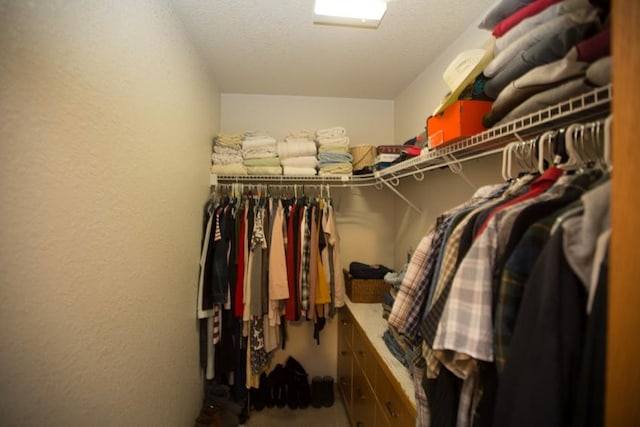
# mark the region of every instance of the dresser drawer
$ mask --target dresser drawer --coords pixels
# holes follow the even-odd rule
[[[353,343],[354,320],[347,308],[343,308],[339,310],[338,317],[338,333],[339,337],[343,337],[350,348]]]
[[[362,373],[354,370],[353,383],[352,423],[354,427],[375,427],[375,411],[376,399],[372,388]]]
[[[386,419],[388,424],[395,427],[415,427],[416,413],[415,409],[407,400],[402,398],[399,389],[399,385],[394,385],[392,381],[380,367],[377,376],[375,390],[380,406],[378,408]],[[385,425],[383,422],[378,425]]]
[[[352,389],[353,363],[353,354],[351,350],[347,345],[345,337],[340,337],[338,341],[338,352],[337,367],[338,371],[337,383],[344,400],[346,408],[350,408],[352,401]]]
[[[354,327],[353,344],[353,352],[356,360],[370,384],[373,389],[376,383],[377,362],[375,352],[375,350],[369,342],[368,339],[358,327]]]

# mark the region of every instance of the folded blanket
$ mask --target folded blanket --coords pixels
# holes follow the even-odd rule
[[[249,175],[282,175],[282,168],[279,166],[252,166],[246,168]]]
[[[286,175],[291,175],[310,176],[317,175],[317,171],[315,168],[305,167],[288,166],[284,166],[283,169],[283,174]]]
[[[228,154],[233,155],[237,154],[241,155],[241,145],[231,146],[218,145],[214,145],[213,150],[214,153],[223,154]]]
[[[281,164],[284,166],[300,167],[313,168],[317,168],[317,160],[315,156],[305,156],[303,157],[294,157],[283,159],[281,159]]]
[[[324,144],[326,145],[321,145],[318,150],[319,153],[325,152],[342,153],[347,153],[349,152],[349,148],[348,144]]]
[[[338,174],[342,175],[347,174],[352,174],[352,167],[351,163],[332,163],[334,164],[329,164],[320,168],[319,171],[319,175],[329,175]]]
[[[280,166],[280,159],[277,157],[271,157],[267,158],[263,158],[247,159],[243,162],[244,166],[250,167],[263,166]]]
[[[345,136],[340,136],[336,137],[321,137],[316,139],[316,142],[317,140],[319,146],[330,144],[344,144],[348,145],[350,141],[349,137]]]
[[[273,150],[268,148],[256,148],[252,149],[242,150],[242,157],[245,159],[255,159],[268,158],[277,157],[277,153]]]
[[[316,143],[309,141],[307,142],[299,142],[295,143],[279,142],[277,144],[276,151],[281,159],[293,157],[314,156],[318,153],[317,152]]]
[[[328,137],[337,137],[346,135],[346,129],[343,127],[332,127],[330,128],[320,129],[316,131],[316,136],[317,138]]]
[[[211,166],[210,171],[212,174],[225,175],[247,175],[247,169],[240,163],[232,163],[234,164],[222,165],[218,165],[216,164]]]
[[[274,152],[276,148],[276,140],[270,137],[266,138],[254,139],[244,140],[242,144],[242,148],[243,150],[259,148],[267,148],[272,149]]]
[[[321,167],[327,164],[334,163],[348,163],[352,162],[353,158],[352,154],[346,153],[323,152],[318,154],[319,167]]]
[[[238,151],[237,154],[228,154],[212,153],[211,157],[213,164],[222,164],[243,163],[243,157]]]

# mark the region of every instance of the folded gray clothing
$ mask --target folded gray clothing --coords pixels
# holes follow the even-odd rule
[[[534,15],[528,17],[524,19],[501,37],[496,39],[494,50],[496,56],[518,39],[532,30],[537,27],[571,11],[592,6],[588,0],[565,0],[549,6],[542,11]]]
[[[353,158],[352,154],[346,153],[326,152],[322,152],[318,154],[319,167],[329,164],[336,163],[348,163],[352,162]]]
[[[489,78],[495,77],[509,61],[532,46],[554,34],[558,34],[567,28],[596,21],[598,18],[598,12],[591,7],[585,7],[556,17],[540,24],[510,43],[504,50],[496,55],[483,71],[484,75]]]
[[[606,57],[594,62],[587,71],[587,77],[581,77],[571,80],[551,89],[538,93],[521,104],[504,117],[497,125],[501,125],[509,122],[537,111],[554,105],[558,103],[592,90],[596,87],[610,83],[611,79],[610,62],[610,57]]]
[[[485,83],[484,89],[485,95],[494,100],[507,85],[535,67],[549,63],[564,57],[575,44],[594,34],[597,30],[597,25],[593,22],[577,25],[550,36],[540,41],[513,58],[501,69],[499,73]]]
[[[478,28],[492,31],[495,26],[501,21],[515,12],[533,1],[534,0],[501,0],[488,11],[478,26]]]
[[[548,89],[558,86],[564,82],[571,80],[584,75],[590,64],[586,62],[577,61],[577,52],[574,46],[565,57],[557,61],[539,66],[529,71],[519,78],[512,82],[502,90],[492,105],[491,110],[483,118],[482,122],[485,127],[490,128],[512,110],[532,96]]]
[[[608,84],[612,82],[612,71],[611,64],[612,66],[611,56],[607,56],[596,61],[587,68],[586,73],[586,77],[588,81],[594,85],[599,86],[603,86]]]

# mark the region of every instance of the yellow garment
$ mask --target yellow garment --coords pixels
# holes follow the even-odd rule
[[[318,278],[317,282],[315,304],[318,305],[327,304],[331,303],[331,297],[330,293],[329,284],[326,278],[325,271],[323,266],[321,256],[319,251],[317,258],[318,272]]]

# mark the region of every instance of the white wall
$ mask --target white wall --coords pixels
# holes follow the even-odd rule
[[[345,126],[352,145],[366,144],[379,145],[392,143],[394,126],[393,101],[384,100],[260,95],[222,94],[221,132],[230,133],[243,132],[247,130],[262,130],[281,140],[291,131],[301,129],[314,130],[335,126]],[[394,258],[393,195],[385,190],[379,191],[373,188],[332,188],[331,193],[337,213],[337,225],[342,240],[341,249],[342,261],[345,268],[353,261],[391,265]],[[321,346],[317,346],[312,338],[313,328],[311,324],[290,324],[290,339],[287,349],[276,353],[274,363],[280,362],[290,354],[297,358],[312,375],[336,375],[336,361],[337,329],[334,321],[330,321],[321,335]]]
[[[96,2],[68,1],[26,2],[15,0],[0,3],[0,224],[0,395],[1,425],[100,426],[182,426],[192,424],[202,402],[195,309],[197,262],[201,229],[200,207],[207,194],[210,139],[219,129],[219,93],[165,2],[152,0]]]
[[[395,267],[399,268],[406,260],[406,254],[409,249],[414,249],[439,214],[469,198],[475,190],[464,180],[446,169],[441,171],[425,173],[425,181],[419,182],[409,179],[402,180],[399,189],[415,204],[423,211],[423,215],[419,215],[405,204],[401,203],[396,204],[394,228],[398,230],[394,243],[395,251]],[[446,47],[442,54],[421,73],[395,100],[395,142],[401,143],[424,131],[426,120],[438,106],[444,96],[449,90],[442,77],[444,71],[453,59],[461,52],[468,49],[479,48],[490,38],[490,32],[478,29],[477,25],[484,16],[480,16],[469,27],[452,45]],[[492,156],[489,158],[463,163],[463,170],[475,187],[490,183],[500,182],[501,156]]]

